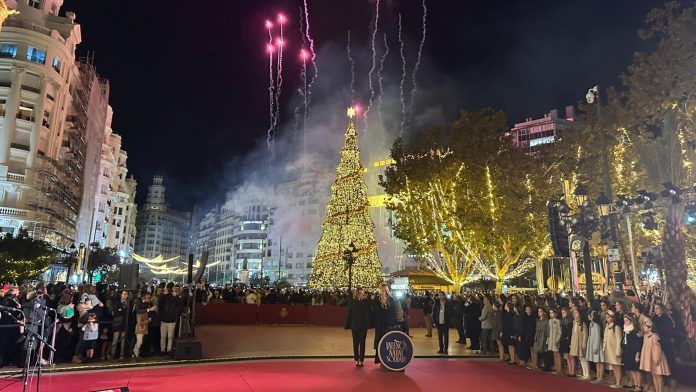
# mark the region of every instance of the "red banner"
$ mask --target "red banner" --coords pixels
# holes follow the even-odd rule
[[[304,324],[306,317],[306,305],[267,304],[263,304],[258,307],[257,320],[257,324]]]
[[[348,307],[341,307],[325,305],[319,306],[307,306],[307,311],[306,324],[334,326],[344,326],[347,318],[347,313]]]
[[[252,324],[305,324],[344,327],[347,316],[347,306],[315,305],[309,305],[264,304],[258,305],[213,303],[208,305],[196,304],[196,320],[198,325],[215,324],[247,325]],[[421,309],[410,309],[408,323],[410,328],[417,328],[426,326]]]
[[[235,324],[239,325],[252,324],[257,324],[257,313],[258,305],[237,304],[215,303],[205,305],[201,304],[196,304],[196,320],[197,324]]]

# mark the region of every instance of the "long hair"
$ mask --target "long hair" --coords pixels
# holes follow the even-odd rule
[[[390,305],[389,302],[390,297],[388,285],[386,283],[382,283],[380,286],[380,290],[379,297],[380,304],[383,309],[388,309]]]

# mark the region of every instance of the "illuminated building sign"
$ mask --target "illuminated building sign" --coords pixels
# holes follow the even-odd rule
[[[544,137],[530,140],[529,144],[531,148],[532,147],[539,145],[547,144],[552,143],[556,140],[554,136],[547,136],[549,137]]]

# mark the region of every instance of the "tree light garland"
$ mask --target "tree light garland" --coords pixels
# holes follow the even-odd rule
[[[337,177],[332,187],[332,195],[327,206],[327,214],[324,222],[322,235],[317,246],[317,253],[313,263],[313,271],[308,283],[311,288],[323,289],[348,287],[348,275],[343,258],[344,252],[352,242],[355,246],[352,282],[354,287],[361,287],[371,289],[377,288],[382,281],[381,269],[374,232],[374,225],[370,216],[366,185],[363,177],[364,169],[360,163],[359,150],[357,146],[357,133],[352,120],[356,113],[355,109],[351,107],[347,112],[349,123],[345,135],[345,142],[340,154],[340,159],[337,169]]]

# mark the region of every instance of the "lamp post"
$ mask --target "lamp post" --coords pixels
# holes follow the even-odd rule
[[[586,295],[589,301],[594,301],[594,290],[592,278],[592,264],[589,241],[593,232],[597,231],[600,227],[600,219],[606,219],[611,216],[611,200],[602,192],[594,203],[590,202],[587,187],[581,184],[574,190],[573,195],[579,210],[577,215],[573,216],[566,214],[569,210],[566,205],[561,214],[561,219],[566,220],[566,225],[572,234],[578,234],[572,240],[570,244],[571,250],[578,253],[582,252],[586,290]],[[593,205],[597,207],[598,216],[588,211]]]
[[[344,251],[344,255],[343,258],[345,263],[345,267],[348,271],[348,289],[349,295],[352,294],[352,268],[355,261],[354,254],[356,247],[352,241]]]

